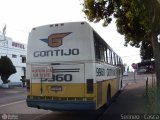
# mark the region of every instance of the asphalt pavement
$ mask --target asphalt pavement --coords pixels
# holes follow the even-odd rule
[[[11,86],[8,88],[4,88],[0,87],[0,95],[1,97],[11,95],[18,93],[26,93],[26,87],[15,86]]]

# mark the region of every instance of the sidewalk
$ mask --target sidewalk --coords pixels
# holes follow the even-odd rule
[[[122,92],[118,97],[115,102],[113,102],[109,108],[108,108],[100,119],[101,120],[107,120],[105,119],[114,120],[119,120],[123,119],[127,120],[131,117],[135,117],[135,115],[137,115],[136,117],[139,117],[143,119],[142,116],[145,112],[144,100],[143,97],[145,90],[145,81],[139,81],[135,83],[134,82],[130,83],[126,86]]]

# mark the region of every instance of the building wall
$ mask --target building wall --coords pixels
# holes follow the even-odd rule
[[[17,72],[16,73],[11,75],[9,78],[9,79],[11,82],[11,84],[21,84],[21,80],[20,82],[21,76],[24,76],[24,69],[26,66],[25,60],[26,56],[26,48],[27,48],[26,44],[24,44],[17,42],[13,41],[11,38],[7,37],[6,36],[6,40],[4,42],[4,37],[2,36],[0,36],[0,57],[3,56],[7,56],[9,57],[16,68]],[[0,84],[2,84],[2,82],[0,79]]]

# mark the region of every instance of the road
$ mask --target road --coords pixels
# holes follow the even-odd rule
[[[0,114],[3,114],[14,115],[18,117],[18,120],[45,120],[43,119],[48,120],[54,120],[52,119],[59,120],[65,120],[63,119],[68,120],[96,120],[98,116],[99,115],[97,115],[92,112],[85,112],[87,113],[83,112],[82,113],[74,112],[55,112],[47,110],[41,110],[41,109],[39,110],[35,108],[31,108],[27,107],[26,102],[25,104],[25,100],[21,100],[19,101],[18,101],[6,104],[0,106]]]
[[[101,116],[102,111],[106,113],[107,111],[117,111],[118,114],[118,109],[116,109],[115,104],[115,103],[108,108],[106,108],[97,112],[55,112],[48,110],[44,110],[40,109],[32,108],[27,107],[25,100],[26,98],[26,92],[25,88],[17,88],[13,90],[12,89],[8,90],[4,90],[0,89],[0,90],[0,120],[3,118],[1,116],[5,117],[6,113],[8,117],[13,118],[20,120],[45,120],[43,119],[50,120],[54,120],[52,119],[59,120],[83,120],[96,120],[100,118],[102,119]],[[125,77],[124,76],[123,85],[125,88],[127,84],[137,82],[133,79],[133,73],[132,74],[128,74],[130,75]],[[143,81],[147,78],[145,77],[142,81]],[[125,92],[129,89],[124,89],[126,90]],[[115,110],[114,109],[115,107]]]
[[[68,120],[95,120],[99,117],[98,114],[99,113],[91,112],[80,112],[82,113],[76,112],[55,112],[47,110],[41,110],[41,109],[39,110],[35,108],[28,108],[26,105],[25,100],[20,100],[22,101],[18,101],[6,104],[0,106],[0,114],[7,114],[12,116],[13,115],[17,116],[18,120],[45,120],[43,119],[50,120],[54,120],[52,119],[59,120],[65,120],[63,119]]]
[[[101,110],[97,112],[54,112],[49,110],[45,110],[34,108],[27,107],[25,99],[26,99],[26,93],[25,89],[21,88],[18,88],[18,90],[12,89],[8,90],[0,89],[0,97],[1,95],[0,102],[0,120],[4,120],[1,118],[4,117],[6,114],[10,119],[27,120],[45,120],[43,119],[50,120],[54,120],[52,119],[59,120],[83,120],[97,120],[101,113]]]
[[[31,120],[38,117],[39,116],[43,115],[41,114],[46,114],[50,112],[51,111],[40,110],[33,108],[31,108],[27,107],[25,100],[26,98],[26,92],[25,88],[22,88],[18,87],[20,88],[16,87],[18,88],[9,88],[8,90],[6,89],[0,89],[0,97],[1,95],[0,102],[0,114],[2,115],[6,114],[12,118],[13,117],[19,118],[17,119],[19,120],[23,119],[24,120],[29,120],[29,119]],[[0,120],[2,119],[1,115],[0,117]]]

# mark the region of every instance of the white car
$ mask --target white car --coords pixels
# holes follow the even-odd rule
[[[123,74],[123,76],[128,76],[128,72],[126,70]]]

